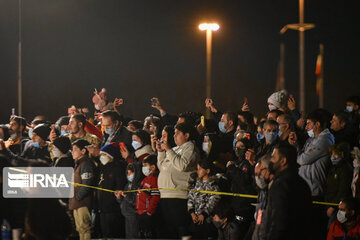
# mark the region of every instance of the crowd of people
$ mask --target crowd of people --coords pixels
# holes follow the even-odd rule
[[[305,114],[300,113],[296,106],[296,99],[284,90],[272,93],[267,100],[269,111],[263,116],[254,116],[249,105],[245,101],[240,111],[221,111],[212,99],[205,99],[205,105],[212,116],[206,119],[202,113],[187,111],[174,116],[163,108],[158,98],[152,98],[152,107],[158,111],[142,120],[129,118],[121,112],[122,99],[108,100],[104,89],[100,92],[95,92],[92,101],[96,110],[93,116],[83,109],[71,108],[54,123],[48,121],[45,114],[36,116],[29,122],[22,116],[11,115],[9,123],[0,124],[0,167],[72,167],[74,171],[74,182],[82,185],[75,185],[73,198],[50,199],[26,198],[18,199],[1,197],[0,202],[0,219],[7,219],[11,226],[13,239],[78,239],[82,240],[94,238],[161,239],[242,239],[246,240],[295,239],[360,239],[360,149],[360,96],[350,96],[344,103],[344,109],[332,113],[325,109],[315,109]]]

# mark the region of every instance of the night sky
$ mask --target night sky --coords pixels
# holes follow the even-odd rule
[[[284,25],[298,22],[298,1],[292,0],[225,1],[173,0],[160,1],[142,0],[22,0],[23,83],[23,114],[29,121],[37,114],[44,114],[52,121],[67,113],[67,108],[73,105],[94,110],[91,100],[94,88],[107,88],[109,98],[120,97],[126,101],[121,111],[127,116],[142,120],[146,115],[157,112],[150,107],[150,97],[158,96],[167,111],[174,114],[184,111],[203,111],[205,95],[205,33],[197,28],[202,21],[216,21],[220,26],[220,30],[213,34],[213,89],[212,96],[216,105],[223,110],[240,110],[244,96],[248,98],[249,104],[254,113],[261,116],[267,111],[267,97],[274,91],[279,57],[279,46],[282,41],[285,45],[285,71],[286,89],[298,99],[298,32],[289,29],[282,37],[279,32]],[[345,99],[351,95],[360,95],[358,57],[353,53],[355,40],[352,28],[358,26],[352,22],[351,6],[342,1],[306,0],[305,5],[305,22],[316,24],[316,28],[306,32],[306,111],[313,110],[318,104],[315,88],[315,65],[320,43],[324,44],[325,107],[332,112],[344,108]],[[17,108],[17,54],[18,32],[18,0],[0,0],[0,66],[1,100],[0,123],[7,123],[12,107]]]

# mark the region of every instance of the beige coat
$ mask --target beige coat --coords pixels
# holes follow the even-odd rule
[[[188,182],[190,178],[190,174],[196,171],[197,163],[199,156],[198,152],[195,147],[194,142],[189,141],[180,146],[177,146],[167,151],[162,152],[158,152],[158,167],[160,171],[158,179],[158,186],[160,189],[160,194],[161,198],[174,198],[187,199],[188,194],[187,191],[177,191],[161,189],[162,188],[167,188],[188,189]]]

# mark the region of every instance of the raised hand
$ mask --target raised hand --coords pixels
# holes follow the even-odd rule
[[[244,100],[244,102],[242,106],[242,110],[243,112],[250,111],[250,109],[248,105],[247,97],[245,97]]]
[[[296,109],[296,102],[294,96],[291,94],[289,97],[287,104],[288,107],[291,111]]]

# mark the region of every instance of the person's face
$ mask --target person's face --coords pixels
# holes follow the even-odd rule
[[[156,132],[157,127],[156,126],[154,123],[151,123],[149,129],[149,130],[151,134],[155,134]]]
[[[272,153],[270,162],[272,162],[273,166],[274,173],[278,173],[284,165],[284,158],[281,158],[280,156],[277,148],[275,148]]]
[[[335,131],[338,131],[344,128],[345,127],[345,123],[341,122],[339,118],[335,115],[334,114],[331,121],[331,125],[330,128]]]
[[[289,129],[289,124],[285,122],[284,123],[284,118],[286,118],[282,115],[281,115],[277,118],[277,122],[279,125],[279,130],[284,133],[285,132]]]
[[[71,117],[69,123],[68,127],[71,134],[75,134],[79,132],[81,128],[82,124],[83,123],[78,123],[77,120]]]
[[[110,129],[114,128],[114,130],[117,126],[117,124],[112,121],[111,117],[105,116],[103,116],[102,119],[102,124],[105,129]]]
[[[208,175],[210,171],[209,169],[203,169],[198,163],[197,168],[197,172],[198,178],[203,178],[203,177]]]
[[[80,159],[85,156],[86,152],[86,149],[82,149],[82,151],[78,146],[74,145],[73,144],[72,151],[72,155],[74,160],[76,161]]]
[[[33,131],[33,135],[32,138],[33,142],[43,143],[45,141],[43,139],[34,132]]]
[[[161,139],[160,140],[166,143],[168,142],[168,133],[164,130],[163,129]]]
[[[150,172],[154,172],[156,168],[154,165],[150,165],[149,163],[144,163],[143,161],[143,165],[142,163],[143,167],[150,167],[148,168],[152,171]]]
[[[277,115],[278,114],[274,112],[270,112],[269,114],[268,112],[267,119],[268,120],[272,120],[276,121]]]
[[[127,176],[132,176],[130,175],[134,174],[134,172],[128,169],[127,172]]]
[[[352,210],[350,211],[347,207],[345,202],[341,201],[338,206],[339,210],[341,211],[345,211],[345,215],[348,220],[352,218],[354,216],[355,212],[356,211]]]
[[[140,138],[136,135],[132,135],[132,140],[135,141],[136,141],[142,144],[143,146],[143,143]]]
[[[175,129],[174,140],[177,146],[181,146],[183,144],[188,141],[189,135],[189,133],[187,133],[185,134],[177,129]]]
[[[346,102],[346,106],[348,106],[352,107],[354,111],[360,110],[359,109],[359,105],[356,104],[352,102]]]
[[[68,131],[69,129],[69,125],[62,125],[60,128],[61,131]]]
[[[264,135],[271,132],[277,132],[277,127],[274,125],[270,124],[266,124],[264,129],[263,130]]]
[[[239,141],[238,141],[235,146],[237,149],[246,149],[246,148],[243,142]]]
[[[15,134],[20,135],[22,128],[15,120],[11,120],[9,124],[9,130],[10,134],[17,133]]]
[[[308,131],[310,131],[312,128],[314,132],[315,133],[319,127],[320,124],[318,122],[314,123],[312,120],[308,119],[306,121],[306,125],[305,129]]]
[[[229,125],[228,116],[228,114],[223,114],[220,121],[225,123],[224,124],[225,129],[228,129]]]

